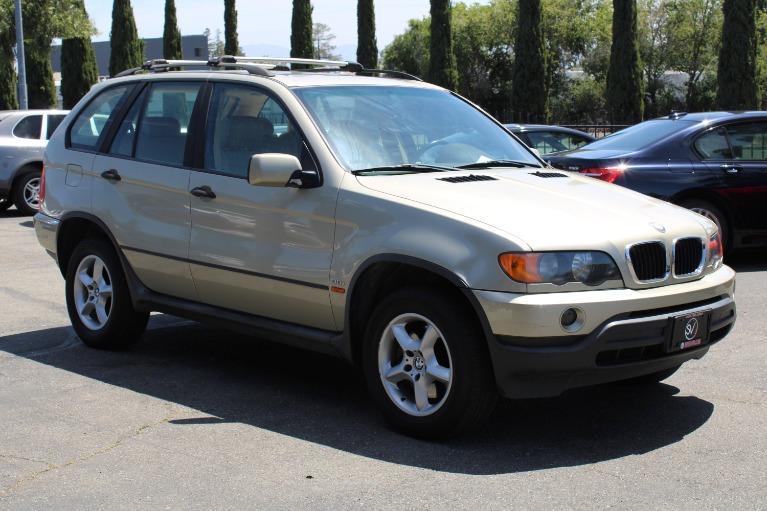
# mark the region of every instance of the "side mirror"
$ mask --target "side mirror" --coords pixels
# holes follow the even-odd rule
[[[303,171],[300,161],[295,156],[281,153],[265,153],[253,155],[250,160],[248,176],[249,184],[257,186],[309,188],[319,186],[319,177],[317,171]]]

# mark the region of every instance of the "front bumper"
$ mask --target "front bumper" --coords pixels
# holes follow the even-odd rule
[[[571,388],[631,378],[677,366],[689,360],[701,358],[713,344],[724,338],[734,325],[736,314],[734,299],[734,273],[729,267],[724,267],[698,281],[644,290],[612,290],[542,295],[512,295],[504,293],[475,292],[487,315],[493,334],[489,346],[498,386],[504,396],[514,398],[555,396]],[[678,352],[666,353],[665,348],[672,334],[673,318],[699,311],[711,311],[709,341],[704,345]],[[569,305],[585,311],[586,323],[581,331],[574,334],[565,333],[559,325],[560,312]],[[497,299],[488,307],[488,294]],[[498,302],[499,294],[506,295],[503,302]],[[600,323],[593,326],[595,316]]]

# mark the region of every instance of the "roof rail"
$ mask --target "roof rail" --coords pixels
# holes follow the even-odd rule
[[[181,67],[203,67],[244,70],[259,76],[275,76],[268,70],[287,70],[286,64],[308,66],[304,68],[295,70],[302,72],[324,72],[341,71],[353,73],[360,75],[387,75],[397,78],[422,81],[419,77],[400,71],[377,69],[366,69],[357,62],[316,59],[263,57],[247,57],[227,55],[206,60],[177,60],[155,59],[144,62],[142,66],[126,70],[119,73],[113,77],[130,76],[142,72],[162,72]]]

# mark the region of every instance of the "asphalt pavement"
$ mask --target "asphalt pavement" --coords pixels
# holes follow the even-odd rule
[[[144,339],[127,352],[101,352],[83,347],[70,328],[64,304],[64,283],[56,266],[36,242],[30,219],[11,211],[0,214],[0,509],[15,509],[521,509],[651,508],[656,509],[767,509],[767,251],[738,255],[729,262],[738,270],[737,294],[738,320],[733,332],[702,360],[688,363],[665,383],[641,390],[613,385],[576,390],[554,399],[502,402],[485,429],[472,436],[441,443],[418,441],[390,431],[368,401],[358,372],[339,360],[261,341],[160,314],[153,316]]]

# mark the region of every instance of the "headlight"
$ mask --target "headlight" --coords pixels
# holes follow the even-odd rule
[[[707,261],[706,265],[716,270],[723,262],[723,246],[718,232],[710,236],[708,244],[707,257]]]
[[[531,284],[538,283],[549,283],[560,285],[572,282],[578,282],[592,286],[597,286],[609,280],[620,280],[621,276],[616,264],[610,256],[602,252],[583,251],[581,252],[547,252],[507,253],[499,255],[499,263],[504,272],[515,281]]]

